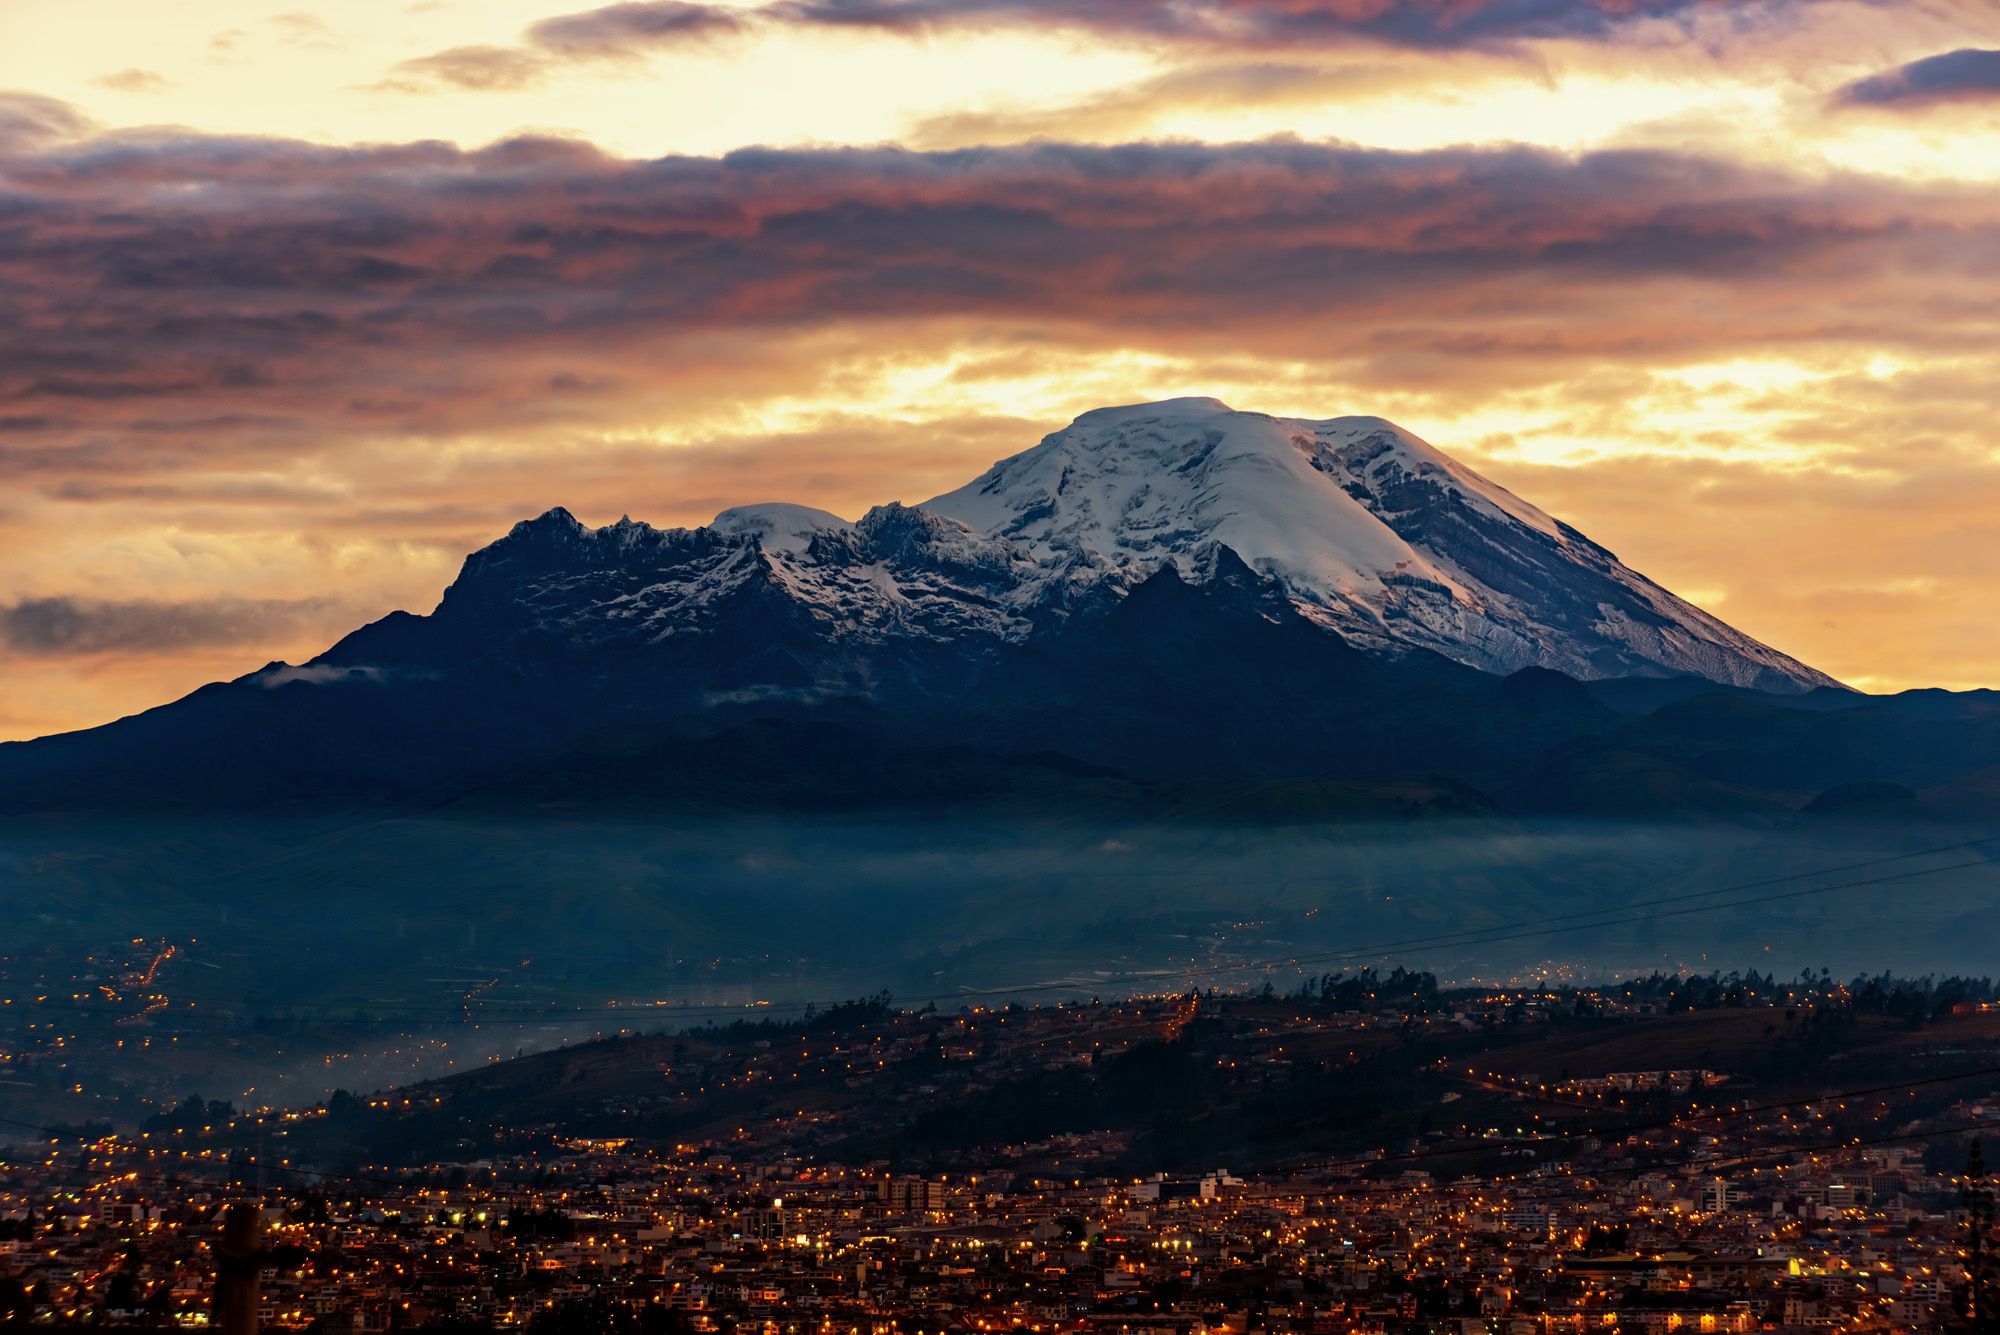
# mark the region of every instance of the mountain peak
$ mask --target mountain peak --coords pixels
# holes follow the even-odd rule
[[[1092,423],[1101,425],[1136,419],[1195,419],[1233,414],[1236,410],[1217,398],[1205,396],[1186,396],[1126,405],[1114,405],[1088,410],[1077,417],[1072,424]]]
[[[855,524],[827,511],[803,505],[779,502],[765,502],[727,508],[710,521],[708,528],[729,535],[754,535],[764,549],[803,554],[818,534],[853,531]]]
[[[1799,689],[1831,680],[1743,635],[1623,566],[1611,553],[1416,436],[1381,417],[1284,418],[1236,410],[1214,398],[1180,398],[1097,410],[922,507],[1019,546],[1041,562],[1093,560],[1128,587],[1168,563],[1196,577],[1195,554],[1218,543],[1285,588],[1304,615],[1365,649],[1394,653],[1426,648],[1468,665],[1503,673],[1535,665],[1583,677],[1694,672],[1725,683]]]
[[[552,507],[535,517],[519,521],[512,526],[508,536],[515,537],[549,533],[580,533],[588,530],[566,507],[558,505]]]
[[[1574,530],[1381,416],[1287,418],[1237,410],[1213,397],[1189,397],[1095,409],[957,490],[916,506],[881,504],[854,521],[808,506],[770,502],[727,508],[701,529],[658,529],[628,517],[595,529],[556,506],[470,556],[439,610],[537,630],[543,641],[665,643],[710,625],[738,604],[845,644],[1018,641],[1127,596],[1156,576],[1228,595],[1283,621],[1294,613],[1367,653],[1394,658],[1425,651],[1492,673],[1541,668],[1579,678],[1694,674],[1725,684],[1791,691],[1838,684],[1740,633],[1649,581]]]
[[[1230,547],[1260,572],[1283,579],[1301,593],[1323,593],[1350,604],[1382,592],[1386,573],[1454,589],[1459,582],[1401,535],[1361,496],[1352,462],[1381,473],[1392,460],[1404,475],[1449,483],[1455,496],[1547,532],[1554,529],[1544,515],[1441,457],[1417,439],[1379,418],[1285,419],[1234,410],[1216,399],[1192,398],[1088,412],[1032,449],[999,463],[971,484],[926,503],[926,508],[1043,552],[1075,547],[1122,566],[1150,569],[1164,559],[1179,563],[1209,541]],[[1380,605],[1363,619],[1379,620]]]

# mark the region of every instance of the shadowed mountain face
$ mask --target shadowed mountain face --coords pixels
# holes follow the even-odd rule
[[[1863,814],[1887,808],[1818,795],[1854,785],[1894,785],[1901,815],[1975,814],[1995,805],[2000,718],[1985,697],[1925,693],[1883,701],[1848,692],[1655,587],[1580,535],[1380,419],[1283,420],[1182,400],[1093,413],[960,490],[922,506],[882,505],[855,522],[796,505],[740,506],[698,530],[660,530],[627,519],[595,530],[554,509],[473,554],[430,616],[396,613],[354,632],[309,664],[271,666],[137,717],[85,732],[0,748],[0,811],[112,806],[430,806],[449,802],[939,804],[1004,794],[1151,802],[1155,784],[1323,783],[1400,785],[1417,775],[1453,809],[1700,815],[1761,822],[1796,812]]]

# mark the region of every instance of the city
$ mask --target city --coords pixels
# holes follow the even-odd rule
[[[806,1017],[603,1038],[368,1097],[339,1093],[316,1108],[229,1113],[200,1126],[157,1117],[144,1132],[17,1142],[0,1174],[0,1310],[19,1320],[197,1326],[210,1322],[225,1208],[260,1203],[259,1321],[273,1328],[779,1331],[1370,1332],[1909,1330],[1949,1320],[1967,1301],[1968,1144],[2000,1127],[2000,1011],[1932,989],[1865,999],[1850,984],[1666,983],[1447,993],[1402,973],[1331,978],[1293,997],[1225,993],[912,1013],[875,998]],[[1597,1070],[1599,1059],[1635,1050],[1680,1051],[1693,1041],[1724,1069]],[[1129,1085],[1136,1065],[1142,1095],[1064,1096],[1036,1117],[1048,1081]],[[1765,1028],[1836,1032],[1807,1070]],[[1144,1110],[1198,1121],[1189,1097],[1223,1112],[1206,1134],[1177,1137]],[[1204,1153],[1234,1137],[1235,1160],[1134,1172],[1141,1159]],[[1341,1085],[1403,1103],[1362,1111],[1322,1101]],[[1561,1054],[1565,1074],[1524,1068]],[[1903,1000],[1937,1012],[1911,1024]]]

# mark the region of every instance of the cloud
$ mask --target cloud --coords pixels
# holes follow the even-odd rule
[[[0,154],[27,153],[59,143],[82,138],[94,128],[91,121],[71,105],[56,99],[22,92],[0,91]]]
[[[388,78],[373,86],[379,90],[403,92],[428,92],[443,87],[471,91],[512,91],[536,86],[546,78],[548,60],[532,52],[510,47],[478,45],[453,48],[397,63]]]
[[[99,86],[115,91],[135,93],[153,93],[166,91],[176,86],[172,81],[156,71],[133,67],[95,78],[92,82]]]
[[[1418,47],[1471,47],[1529,39],[1602,40],[1640,21],[1686,23],[1722,8],[1708,0],[1394,0],[1196,0],[1172,5],[1136,0],[780,0],[759,12],[771,19],[798,26],[863,28],[905,34],[960,27],[1055,26],[1117,38],[1188,43],[1232,49],[1343,45],[1359,41]],[[1741,6],[1739,23],[1771,22],[1805,7],[1814,0]]]
[[[372,86],[375,90],[407,93],[516,91],[542,84],[553,70],[566,63],[631,61],[651,51],[706,43],[746,31],[753,21],[743,10],[676,0],[649,0],[643,3],[622,3],[545,20],[530,27],[519,46],[476,45],[456,47],[397,63],[385,78]]]
[[[1068,104],[948,112],[921,119],[907,138],[917,148],[951,148],[1041,139],[1116,141],[1146,138],[1161,118],[1180,112],[1311,106],[1410,86],[1424,75],[1384,65],[1325,66],[1268,61],[1190,65]]]
[[[957,322],[1037,329],[1041,338],[1199,354],[1218,348],[1328,362],[1355,378],[1407,386],[1492,375],[1557,374],[1594,362],[1812,342],[1891,343],[1932,354],[1987,344],[1984,308],[1968,298],[2000,259],[2000,204],[1988,191],[1895,185],[1863,177],[1799,178],[1676,154],[1632,151],[1570,156],[1521,148],[1405,153],[1283,141],[1238,145],[1027,146],[928,153],[894,149],[743,151],[718,159],[617,160],[571,140],[518,140],[471,152],[433,143],[348,148],[182,134],[113,136],[13,155],[0,164],[14,194],[3,275],[20,316],[0,332],[0,476],[178,468],[221,448],[280,457],[302,437],[391,436],[592,421],[731,362],[819,332]]]
[[[735,690],[705,692],[701,698],[705,707],[714,708],[736,705],[761,705],[777,703],[806,705],[823,703],[838,697],[838,693],[828,688],[804,688],[773,685],[760,685]]]
[[[555,48],[570,42],[597,56],[701,30],[734,31],[747,27],[865,30],[907,36],[958,30],[982,31],[1009,27],[1068,30],[1116,40],[1189,45],[1219,50],[1287,50],[1368,44],[1461,50],[1538,39],[1606,40],[1651,23],[1681,30],[1722,20],[1741,30],[1779,26],[1822,0],[1770,0],[1733,6],[1714,0],[1358,0],[995,0],[779,0],[748,11],[672,0],[645,0],[543,21],[530,30],[530,39]]]
[[[526,39],[538,48],[572,58],[619,58],[662,47],[710,40],[744,31],[751,21],[743,11],[723,6],[670,0],[645,0],[641,2],[622,3],[542,21],[529,28]]]
[[[248,679],[251,684],[267,689],[295,684],[324,685],[363,682],[373,683],[382,681],[386,675],[382,669],[369,666],[347,666],[319,665],[297,666],[281,664],[258,671]]]
[[[263,600],[222,598],[175,602],[146,599],[107,601],[58,596],[25,599],[0,609],[0,643],[22,655],[70,657],[105,654],[156,653],[200,646],[249,644],[292,632],[309,622],[324,621],[340,606],[331,599]]]
[[[1924,58],[1850,83],[1835,93],[1835,105],[1862,108],[1898,108],[1930,106],[1945,102],[1976,101],[2000,102],[2000,50],[1966,48]]]
[[[229,28],[213,34],[208,41],[209,60],[220,63],[232,63],[239,54],[243,43],[249,38],[249,33],[239,28]]]
[[[273,15],[268,21],[278,34],[278,40],[285,45],[312,50],[332,51],[342,49],[331,28],[323,18],[309,12],[294,11]]]
[[[631,0],[542,20],[526,30],[518,47],[485,49],[471,79],[450,77],[464,67],[455,50],[404,62],[380,87],[403,91],[478,90],[521,86],[475,77],[481,66],[545,72],[565,62],[633,60],[654,52],[748,34],[784,32],[850,32],[909,38],[1006,30],[1060,32],[1098,42],[1118,42],[1180,57],[1277,59],[1333,50],[1515,53],[1534,42],[1565,41],[1600,44],[1624,40],[1651,47],[1692,41],[1707,46],[1742,36],[1794,31],[1810,9],[1834,7],[1838,0],[1399,0],[1010,0],[777,0],[750,8],[680,0]],[[938,132],[933,138],[966,141],[967,134]],[[1854,0],[1869,9],[1888,0]]]

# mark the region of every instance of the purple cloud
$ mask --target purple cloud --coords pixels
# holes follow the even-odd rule
[[[1000,28],[1061,29],[1102,39],[1220,51],[1268,53],[1367,45],[1428,49],[1492,49],[1535,40],[1611,41],[1638,22],[1670,23],[1690,30],[1698,19],[1727,23],[1744,32],[1790,23],[1806,10],[1835,0],[1767,0],[1751,6],[1724,0],[1175,0],[786,0],[745,8],[680,0],[630,0],[536,22],[518,48],[461,48],[403,62],[381,86],[404,91],[522,87],[524,73],[566,61],[615,59],[754,31],[779,29],[864,30],[906,37],[952,31],[986,31]]]
[[[96,479],[175,470],[215,456],[287,458],[302,443],[605,420],[623,403],[783,354],[788,341],[838,330],[886,348],[921,345],[927,323],[1029,329],[1079,345],[1327,359],[1404,386],[1483,367],[1557,366],[1826,340],[1940,351],[1984,347],[1984,313],[1963,295],[2000,263],[2000,207],[1987,192],[1839,177],[1815,180],[1668,153],[1606,152],[1576,158],[1523,148],[1406,153],[1284,141],[1237,145],[1029,146],[927,153],[887,148],[740,152],[716,159],[619,160],[572,141],[522,139],[471,152],[436,143],[346,148],[178,133],[88,139],[0,157],[0,289],[16,318],[0,326],[0,476]]]
[[[1891,108],[1926,106],[1944,102],[2000,99],[2000,50],[1965,48],[1921,59],[1846,85],[1835,96],[1836,104],[1852,107]]]
[[[672,0],[636,0],[538,22],[526,34],[531,45],[563,56],[593,58],[631,55],[640,50],[733,34],[744,29],[749,21],[744,11],[721,6]]]

